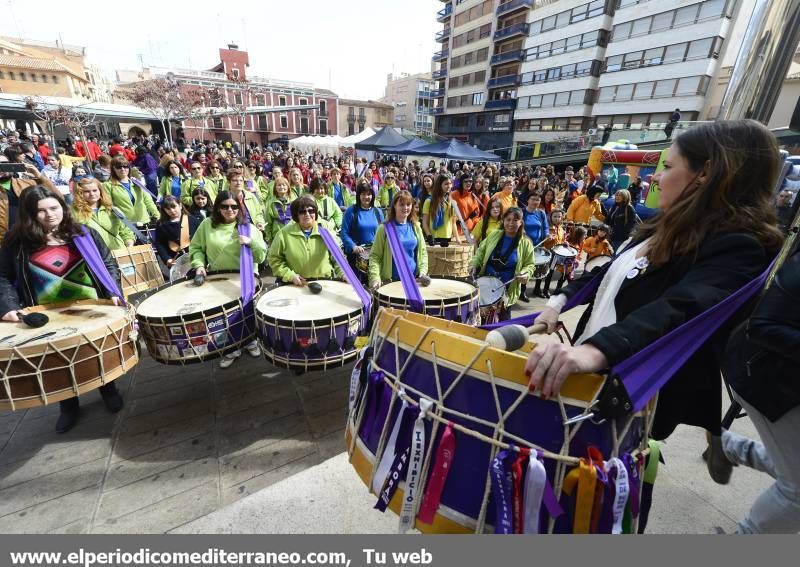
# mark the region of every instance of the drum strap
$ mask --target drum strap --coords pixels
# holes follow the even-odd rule
[[[138,229],[134,224],[130,222],[118,208],[112,206],[112,213],[131,230],[137,239],[141,243],[146,243],[150,242],[149,236],[147,236]]]
[[[394,264],[396,266],[405,294],[409,301],[412,310],[418,313],[422,313],[424,308],[424,304],[419,287],[410,268],[406,254],[401,244],[393,221],[389,221],[383,224],[386,233]],[[418,246],[423,245],[418,242]]]
[[[367,314],[370,311],[372,300],[369,294],[361,284],[359,279],[345,258],[338,244],[332,234],[324,227],[320,225],[318,228],[319,233],[334,260],[339,266],[348,281],[355,291],[362,303]]]
[[[73,237],[73,242],[91,271],[110,297],[117,297],[122,301],[124,297],[119,288],[117,283],[111,275],[101,257],[97,246],[85,226],[79,225],[80,232],[82,233]]]
[[[254,263],[251,245],[240,245],[240,270],[241,292],[241,297],[245,305],[253,301],[255,290],[255,284]],[[243,223],[237,226],[239,236],[251,237],[251,225],[248,223]]]

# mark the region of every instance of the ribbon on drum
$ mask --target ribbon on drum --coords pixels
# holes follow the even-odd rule
[[[408,298],[412,311],[422,313],[424,308],[424,304],[419,287],[410,268],[406,255],[401,245],[394,222],[390,221],[383,224],[386,233],[393,260],[398,272],[406,298]]]
[[[512,494],[513,479],[512,468],[515,458],[515,447],[511,444],[509,448],[500,450],[491,462],[490,471],[492,486],[492,493],[495,505],[495,534],[510,534],[514,533],[513,527]]]
[[[448,422],[437,446],[434,464],[422,503],[417,517],[423,524],[433,524],[434,517],[440,503],[441,497],[448,474],[451,470],[456,448],[455,434],[452,422]]]
[[[364,315],[365,319],[369,316],[372,300],[369,294],[365,289],[349,264],[346,260],[338,244],[333,236],[325,227],[318,225],[318,230],[325,244],[334,260],[339,266],[348,281],[360,299],[364,307]]]
[[[412,435],[408,467],[405,480],[405,488],[400,516],[399,533],[404,533],[414,527],[417,507],[419,502],[421,475],[425,450],[425,419],[433,404],[431,400],[419,398],[419,412],[414,424]]]

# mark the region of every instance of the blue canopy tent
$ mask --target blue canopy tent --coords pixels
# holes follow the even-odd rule
[[[428,143],[421,139],[415,138],[395,146],[382,146],[377,148],[376,151],[385,154],[405,155],[411,150],[428,145]]]
[[[392,146],[396,146],[407,142],[408,140],[391,127],[387,126],[382,128],[374,135],[364,140],[355,143],[355,149],[365,151],[380,151],[380,147],[384,146],[388,147]]]
[[[493,153],[477,149],[469,145],[452,138],[451,139],[422,146],[406,151],[406,155],[430,156],[462,161],[483,162],[491,161],[496,162],[501,161],[501,157]]]

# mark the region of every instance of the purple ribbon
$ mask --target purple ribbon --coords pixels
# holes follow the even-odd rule
[[[365,321],[370,311],[372,300],[369,294],[364,288],[352,268],[346,260],[338,244],[334,238],[325,227],[318,225],[318,230],[323,240],[331,255],[339,266],[348,281],[355,291],[364,306],[365,317]]]
[[[490,472],[492,483],[492,492],[495,505],[495,534],[513,534],[512,507],[512,491],[513,481],[511,468],[515,459],[515,452],[512,445],[507,449],[501,450],[492,461],[490,467]]]
[[[557,497],[548,476],[545,476],[545,487],[543,493],[543,502],[548,511],[549,515],[554,519],[555,519],[562,515],[564,511]],[[536,450],[536,455],[539,460],[543,460],[543,452],[540,450]]]
[[[379,412],[383,395],[384,386],[383,375],[383,371],[372,371],[369,375],[369,381],[367,387],[367,401],[365,406],[363,422],[362,421],[361,432],[364,439],[368,438],[373,432]]]
[[[386,232],[394,263],[397,269],[404,291],[406,298],[408,298],[412,311],[422,313],[424,308],[424,304],[419,287],[410,268],[405,252],[400,243],[396,228],[393,221],[388,221],[383,225]]]
[[[624,453],[622,456],[622,460],[629,472],[629,501],[631,516],[634,519],[639,516],[640,508],[638,462],[628,453]]]
[[[278,218],[281,225],[287,225],[291,219],[291,214],[289,208],[289,204],[276,200],[274,204],[276,212],[278,213]]]
[[[132,183],[141,189],[147,192],[152,198],[156,199],[158,198],[156,194],[155,194],[146,187],[146,185],[142,184],[138,179],[131,177],[130,180]]]
[[[248,304],[253,300],[255,289],[255,280],[253,255],[251,245],[240,245],[240,274],[241,296],[244,304]],[[238,224],[238,235],[247,237],[251,237],[251,224]]]
[[[414,408],[408,407],[400,417],[401,421],[400,428],[398,432],[394,458],[387,477],[384,483],[374,508],[384,512],[388,506],[401,481],[405,478],[409,460],[412,442],[413,424],[417,417],[419,410],[414,411]]]
[[[118,297],[124,304],[124,297],[118,286],[117,282],[111,275],[102,258],[95,242],[92,238],[88,228],[82,225],[78,225],[82,233],[73,237],[73,242],[94,276],[103,287],[109,297]]]

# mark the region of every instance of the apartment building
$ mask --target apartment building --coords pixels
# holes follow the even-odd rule
[[[370,100],[339,99],[339,120],[338,127],[340,135],[349,136],[360,132],[368,127],[377,130],[383,127],[393,125],[393,115],[394,107],[388,103]]]
[[[395,128],[401,128],[429,135],[433,132],[433,117],[432,110],[433,106],[435,85],[430,73],[412,74],[403,73],[398,76],[388,73],[385,93],[382,102],[392,105],[394,109],[394,117],[393,124]]]

